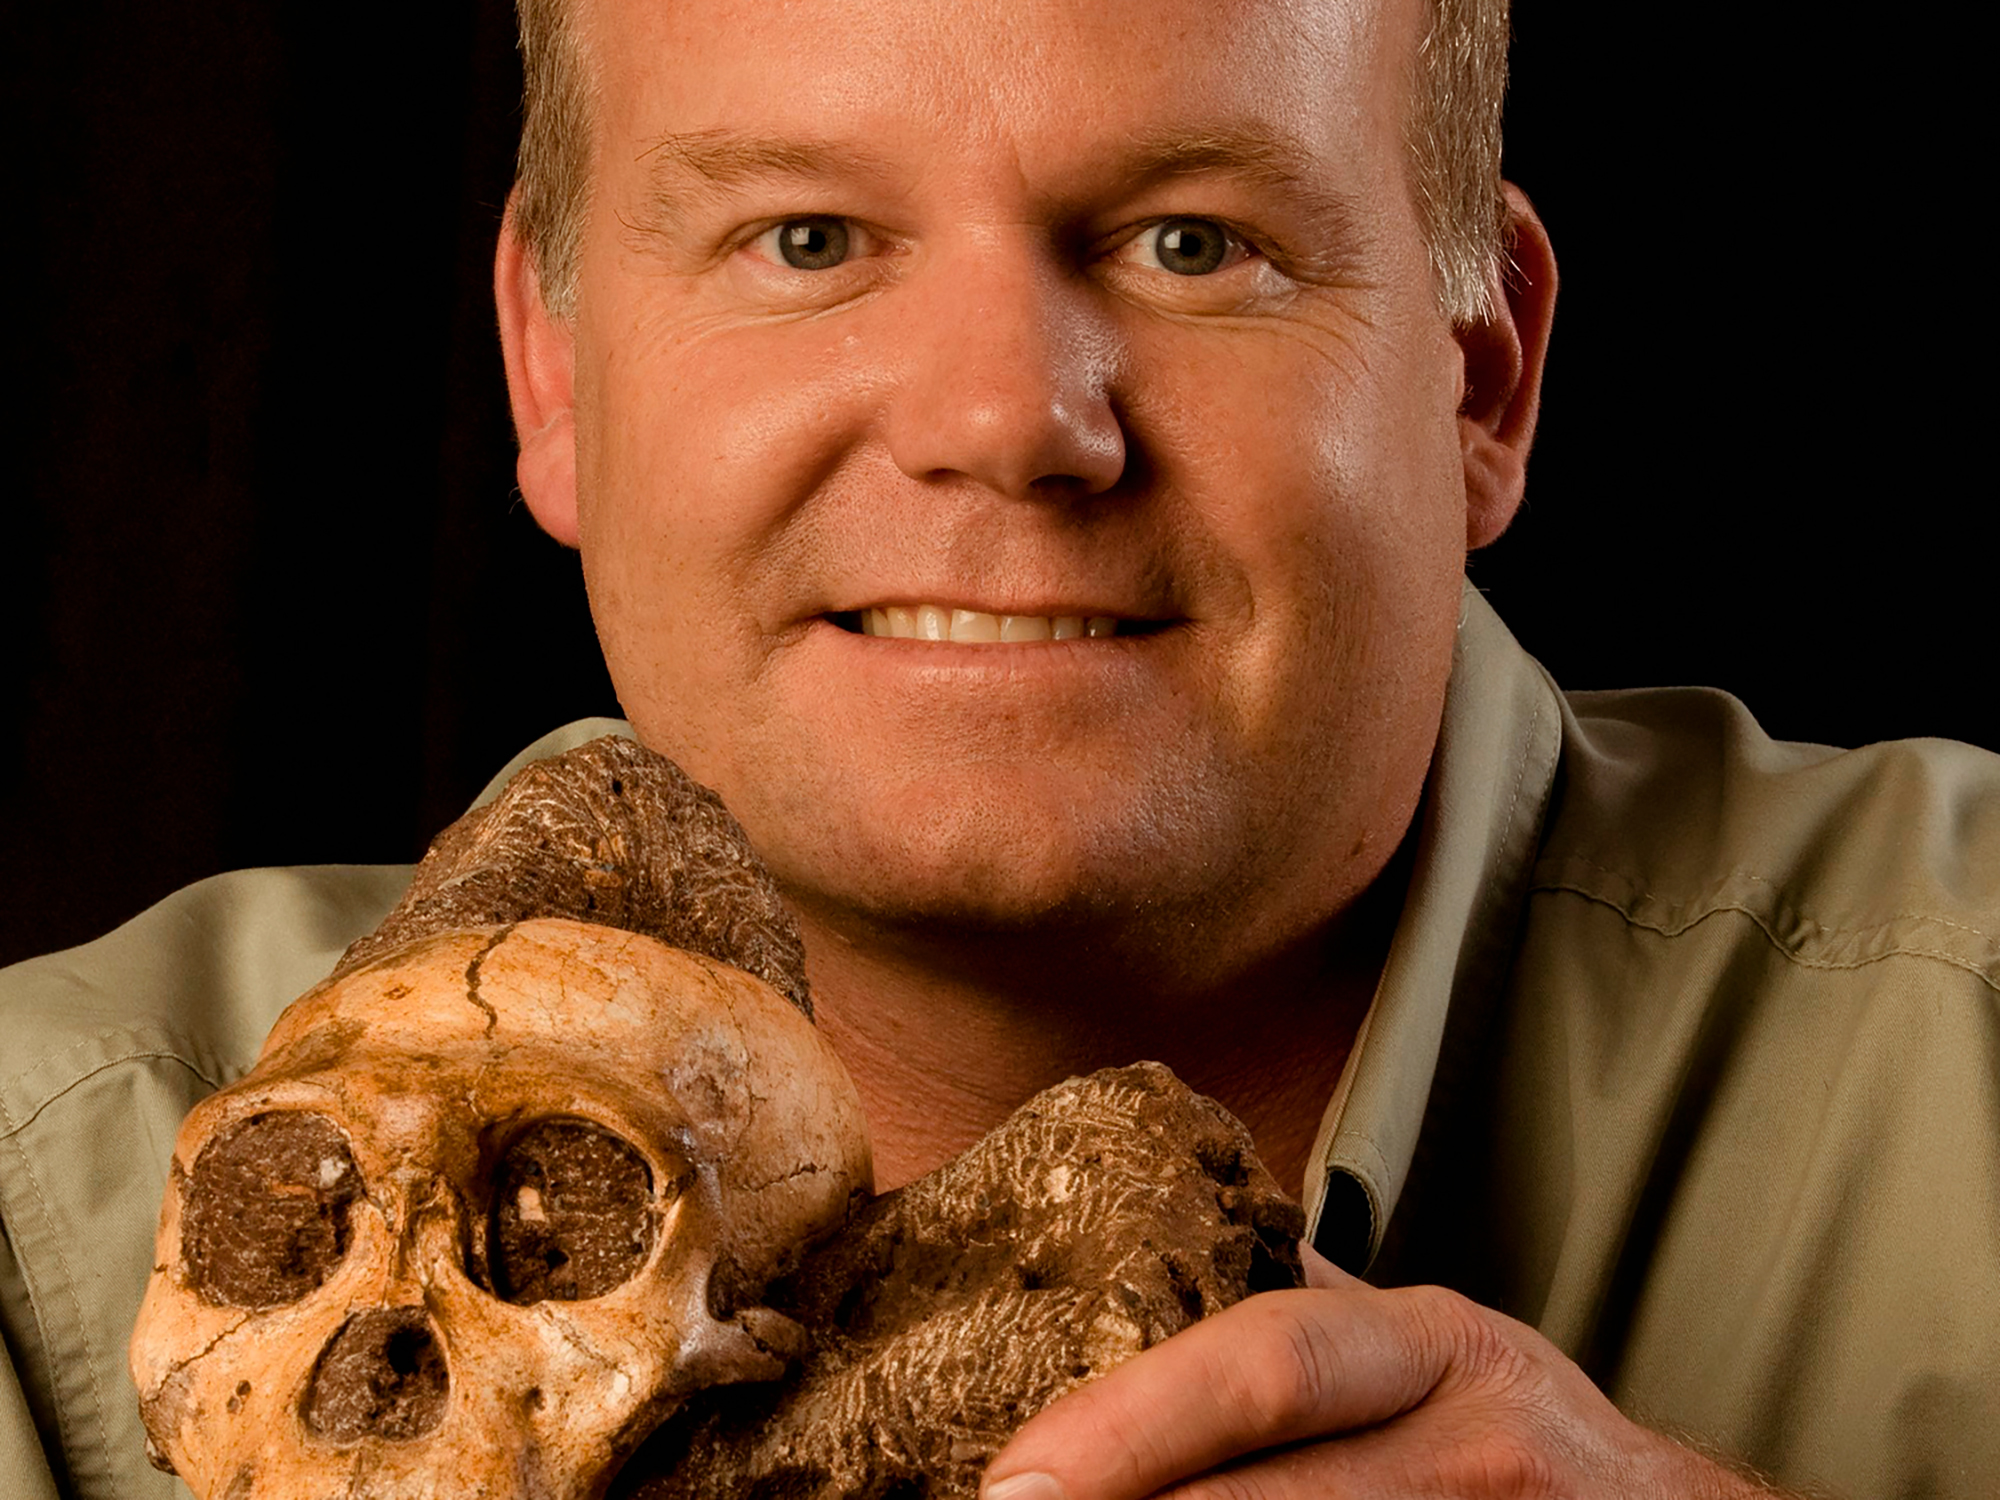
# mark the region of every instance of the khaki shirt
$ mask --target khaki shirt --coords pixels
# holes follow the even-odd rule
[[[1735,700],[1705,689],[1562,695],[1469,589],[1439,745],[1420,817],[1409,895],[1365,1029],[1331,1095],[1306,1196],[1319,1245],[1382,1284],[1440,1281],[1540,1328],[1632,1414],[1753,1462],[1785,1482],[1845,1496],[1993,1500],[2000,1477],[2000,757],[1947,741],[1903,742],[1849,752],[1769,741]],[[147,1465],[124,1348],[148,1271],[160,1190],[178,1119],[197,1098],[247,1071],[272,1020],[390,907],[409,874],[405,866],[245,872],[191,886],[100,941],[0,973],[0,1484],[8,1496],[165,1497],[182,1491]],[[573,725],[521,757],[553,753],[611,726]]]

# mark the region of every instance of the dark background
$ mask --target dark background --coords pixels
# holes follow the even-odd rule
[[[575,559],[539,536],[518,500],[486,275],[519,119],[510,9],[489,0],[330,7],[236,0],[177,6],[79,2],[14,8],[0,78],[8,157],[8,487],[1,547],[0,962],[90,938],[189,880],[243,864],[409,860],[503,761],[547,727],[616,705],[594,650]],[[1519,5],[1508,163],[1551,225],[1565,277],[1528,508],[1472,572],[1525,643],[1570,687],[1705,681],[1739,692],[1777,735],[1843,743],[1930,732],[2000,747],[2000,714],[1986,685],[1995,490],[1985,465],[1989,359],[1969,310],[1986,300],[1992,250],[1960,225],[1990,177],[1973,50],[1928,37],[1823,31],[1825,11],[1725,6],[1558,6]]]

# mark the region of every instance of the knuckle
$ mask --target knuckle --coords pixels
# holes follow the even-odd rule
[[[1324,1324],[1301,1309],[1289,1308],[1274,1313],[1269,1342],[1259,1341],[1257,1357],[1240,1358],[1235,1368],[1234,1395],[1245,1416],[1275,1440],[1311,1434],[1340,1386],[1340,1358]]]
[[[1414,1320],[1442,1357],[1439,1365],[1452,1373],[1447,1378],[1465,1386],[1515,1387],[1531,1373],[1531,1362],[1499,1319],[1483,1307],[1460,1294],[1439,1286],[1424,1286],[1407,1289]]]
[[[1447,1493],[1481,1497],[1485,1500],[1544,1500],[1555,1493],[1558,1476],[1555,1464],[1546,1450],[1524,1433],[1507,1428],[1488,1428],[1478,1440],[1461,1445],[1454,1459],[1455,1472],[1447,1476]]]
[[[1272,1493],[1259,1479],[1254,1470],[1240,1469],[1214,1472],[1169,1491],[1156,1500],[1273,1500]]]
[[[1456,1291],[1438,1285],[1418,1285],[1401,1289],[1393,1294],[1403,1300],[1416,1321],[1434,1336],[1455,1345],[1477,1336],[1483,1323],[1479,1306]]]
[[[1489,1500],[1546,1500],[1560,1492],[1567,1469],[1560,1440],[1552,1441],[1546,1369],[1531,1331],[1463,1296],[1440,1286],[1404,1288],[1408,1316],[1444,1374],[1435,1394],[1449,1401],[1456,1415],[1456,1439],[1435,1453],[1436,1473],[1428,1482],[1440,1493]]]

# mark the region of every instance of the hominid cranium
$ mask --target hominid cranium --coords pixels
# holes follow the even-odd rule
[[[513,785],[468,835],[444,840],[397,914],[329,979],[288,1008],[253,1071],[186,1119],[176,1146],[155,1268],[132,1349],[148,1429],[162,1455],[203,1496],[549,1497],[599,1494],[619,1459],[689,1393],[717,1383],[771,1378],[797,1353],[798,1332],[784,1317],[739,1302],[839,1222],[869,1184],[864,1123],[849,1080],[797,1003],[746,972],[655,937],[560,916],[407,935],[472,914],[512,919],[521,882],[501,867],[530,822],[541,840],[552,827],[578,835],[566,864],[582,866],[571,904],[620,913],[675,911],[666,937],[747,955],[803,998],[775,902],[735,900],[748,852],[662,892],[661,860],[573,858],[639,834],[648,822],[719,827],[697,790],[610,741]],[[546,858],[531,880],[536,905],[550,900]]]

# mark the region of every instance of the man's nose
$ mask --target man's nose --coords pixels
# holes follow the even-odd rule
[[[935,265],[923,292],[907,304],[918,355],[909,363],[887,424],[887,444],[900,469],[914,479],[934,481],[960,476],[1015,499],[1098,494],[1114,486],[1126,468],[1126,439],[1109,395],[1120,341],[1097,288],[1057,264],[1019,256],[988,256],[970,273],[964,265]]]

